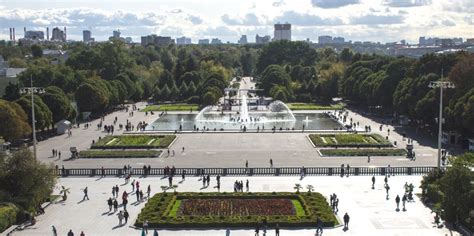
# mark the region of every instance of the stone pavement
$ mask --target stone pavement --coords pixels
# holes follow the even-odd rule
[[[91,122],[92,126],[88,129],[76,128],[72,130],[73,135],[69,137],[65,135],[57,136],[38,143],[38,159],[44,162],[51,163],[60,167],[63,165],[67,168],[98,168],[102,166],[110,168],[115,167],[119,168],[126,164],[135,167],[140,167],[146,164],[155,167],[168,166],[185,167],[242,167],[247,159],[251,167],[269,167],[269,159],[272,158],[276,166],[284,167],[319,166],[339,166],[344,163],[353,166],[404,166],[436,166],[436,149],[419,144],[415,139],[416,161],[411,161],[403,157],[372,157],[372,161],[368,164],[366,157],[320,157],[315,149],[307,139],[308,133],[229,133],[196,133],[178,134],[178,140],[169,148],[177,151],[175,157],[166,157],[166,154],[159,158],[95,159],[66,160],[70,155],[69,148],[74,146],[81,150],[88,149],[93,139],[97,140],[99,136],[104,138],[107,134],[96,129],[99,119]],[[118,124],[124,124],[127,118],[135,125],[140,121],[151,123],[158,117],[158,112],[153,116],[140,112],[134,112],[134,117],[129,117],[127,112],[119,111],[106,116],[103,124],[112,124],[114,118],[118,116]],[[387,126],[380,132],[378,122],[361,116],[350,111],[349,117],[353,117],[354,122],[359,121],[361,126],[371,125],[373,132],[387,135]],[[402,140],[402,136],[392,131],[389,136],[390,141],[397,141],[399,147],[404,147],[406,142]],[[61,150],[62,159],[53,158],[51,152],[53,148]],[[146,104],[138,103],[138,108],[143,108]],[[116,130],[115,134],[121,134],[122,130]],[[182,147],[185,147],[185,152],[181,152]]]
[[[301,180],[297,177],[221,177],[222,191],[232,191],[234,180],[250,180],[250,191],[260,191],[264,192],[279,191],[293,191],[294,183],[299,183],[303,186],[310,184],[314,186],[316,191],[327,197],[335,192],[340,200],[338,217],[342,217],[347,211],[351,218],[348,231],[344,232],[342,227],[331,229],[325,229],[323,235],[412,235],[417,236],[460,235],[445,228],[438,229],[434,226],[431,211],[423,205],[416,196],[414,202],[407,203],[407,212],[395,211],[395,195],[404,193],[403,186],[406,182],[415,184],[415,192],[419,192],[420,176],[393,176],[389,178],[390,192],[390,199],[386,200],[382,176],[376,176],[375,190],[371,190],[371,176],[349,177],[307,177]],[[66,202],[57,202],[48,207],[45,214],[37,217],[37,224],[24,230],[15,232],[14,235],[51,235],[51,225],[55,225],[59,235],[66,235],[70,228],[78,236],[83,229],[85,235],[141,235],[141,230],[130,227],[145,203],[135,203],[135,195],[130,195],[128,210],[131,216],[127,225],[119,227],[117,215],[108,213],[106,201],[111,195],[111,186],[118,184],[122,193],[124,190],[131,191],[131,185],[122,186],[124,179],[114,178],[61,178],[57,186],[63,185],[72,189]],[[159,230],[160,235],[167,236],[205,235],[210,236],[225,235],[225,229],[195,230]],[[179,184],[178,191],[215,191],[209,188],[201,190],[201,183],[197,177],[191,177]],[[160,190],[160,186],[167,184],[167,179],[153,178],[139,178],[140,186],[144,189],[151,184],[152,194]],[[281,235],[307,236],[314,235],[315,229],[282,229]],[[234,229],[230,234],[241,236],[254,234],[252,229]],[[82,189],[87,186],[89,190],[90,200],[82,201],[83,195]],[[211,186],[217,184],[212,177]],[[274,231],[270,230],[267,235],[274,235]]]

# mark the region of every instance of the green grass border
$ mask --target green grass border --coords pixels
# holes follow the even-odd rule
[[[289,108],[289,109],[294,111],[299,110],[340,110],[344,108],[344,105],[340,103],[331,105],[320,105],[313,103],[289,103],[287,104]]]
[[[80,151],[79,154],[79,158],[154,158],[159,157],[159,156],[162,152],[163,151],[157,150],[119,150],[121,151],[115,150],[86,150],[84,151]]]
[[[154,105],[150,105],[140,110],[140,112],[144,112],[157,111],[161,112],[162,111],[190,111],[192,107],[193,112],[194,111],[198,111],[199,109],[199,105],[197,104],[183,104],[179,103],[181,104],[170,104]]]
[[[206,193],[186,192],[184,193],[159,193],[154,195],[146,204],[139,214],[135,223],[135,227],[142,227],[143,221],[148,220],[149,227],[156,228],[202,228],[255,227],[256,223],[261,223],[265,218],[268,226],[273,227],[278,224],[282,227],[314,227],[316,221],[318,217],[322,220],[325,227],[333,227],[339,223],[332,211],[325,198],[319,193],[294,193],[284,192],[272,193],[268,192],[248,193],[220,193],[214,192]],[[301,208],[304,210],[305,216],[300,216],[296,215],[292,216],[232,216],[228,217],[220,216],[176,216],[172,214],[173,210],[177,211],[175,201],[185,198],[217,198],[215,197],[228,198],[286,198],[298,200],[301,204]]]
[[[98,141],[94,144],[91,145],[91,149],[135,149],[133,148],[139,149],[162,148],[166,148],[176,139],[176,135],[118,135],[116,136],[107,136]],[[116,138],[120,139],[122,137],[128,137],[126,138],[136,139],[136,141],[140,141],[140,139],[143,139],[143,142],[133,142],[118,144],[112,144],[108,145],[106,144]],[[146,144],[153,139],[159,139],[148,145]]]
[[[321,149],[319,150],[321,154],[321,155],[330,157],[347,156],[369,156],[367,155],[374,156],[406,156],[407,152],[405,149]]]

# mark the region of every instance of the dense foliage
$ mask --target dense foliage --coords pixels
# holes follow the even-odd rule
[[[14,152],[10,155],[0,154],[0,202],[11,202],[25,210],[32,212],[36,212],[37,207],[46,200],[49,199],[51,193],[56,182],[56,178],[51,170],[53,166],[48,166],[35,159],[30,151],[26,149],[19,150],[21,151]]]
[[[435,170],[423,177],[421,186],[422,190],[422,200],[426,203],[433,204],[434,211],[439,212],[444,219],[450,222],[459,222],[473,230],[474,230],[474,201],[471,200],[474,199],[474,173],[471,171],[474,166],[474,153],[467,153],[451,159],[452,166],[448,167],[446,171]]]
[[[16,103],[0,99],[0,136],[2,136],[7,140],[12,141],[15,139],[23,138],[31,132],[31,128],[28,122],[28,117],[22,107]]]

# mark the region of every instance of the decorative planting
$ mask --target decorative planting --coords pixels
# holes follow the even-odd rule
[[[344,108],[345,107],[341,104],[329,105],[321,105],[310,103],[288,103],[288,107],[292,110],[339,110]]]
[[[91,149],[128,149],[128,148],[132,149],[136,148],[140,149],[159,148],[166,148],[173,142],[176,137],[175,135],[123,135],[119,136],[108,136],[91,145]]]
[[[192,109],[193,111],[197,111],[199,110],[199,106],[196,104],[165,104],[161,105],[151,105],[139,111],[143,112],[158,111],[189,111]]]
[[[141,227],[145,219],[148,220],[150,227],[172,228],[196,228],[225,227],[255,227],[256,224],[265,221],[271,227],[277,224],[283,227],[313,227],[318,217],[323,221],[326,227],[334,227],[338,222],[325,199],[320,193],[227,193],[161,193],[157,194],[150,199],[140,213],[134,226]]]
[[[319,149],[320,153],[324,156],[377,156],[406,156],[407,152],[403,149]]]
[[[89,150],[85,151],[80,151],[79,154],[79,158],[153,158],[158,157],[161,153],[161,151],[155,150],[123,150],[119,151],[111,150]]]
[[[310,134],[309,136],[314,145],[318,147],[392,147],[391,143],[380,135],[378,134]]]

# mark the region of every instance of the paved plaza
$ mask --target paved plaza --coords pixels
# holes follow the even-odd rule
[[[339,211],[337,215],[340,219],[347,211],[351,218],[348,231],[344,232],[342,227],[324,230],[324,235],[414,235],[418,236],[459,235],[444,228],[436,228],[433,223],[433,215],[430,210],[423,205],[416,196],[414,202],[408,202],[406,206],[407,211],[396,211],[395,196],[404,193],[403,187],[406,182],[415,184],[415,192],[419,192],[420,176],[391,176],[387,182],[391,185],[389,200],[386,199],[382,176],[376,176],[375,190],[371,190],[371,176],[349,177],[307,177],[302,180],[296,177],[221,177],[221,191],[233,191],[233,184],[235,180],[250,180],[250,191],[261,192],[282,191],[293,192],[294,183],[299,183],[304,186],[310,184],[314,186],[316,191],[327,197],[332,193],[336,193],[339,199]],[[59,201],[46,208],[46,214],[37,217],[37,224],[22,231],[16,231],[13,235],[51,235],[51,226],[55,225],[59,235],[65,235],[71,228],[77,236],[82,231],[87,235],[141,235],[141,230],[131,227],[145,202],[137,202],[129,184],[124,186],[124,180],[120,178],[61,178],[57,186],[63,185],[72,189],[66,202]],[[120,192],[126,191],[130,192],[128,210],[131,217],[128,224],[120,227],[118,223],[117,215],[109,213],[106,200],[112,196],[111,191],[112,186],[117,184],[120,188]],[[181,230],[165,230],[159,229],[159,235],[183,236],[192,235],[225,236],[225,229],[195,230],[191,229]],[[201,190],[202,184],[197,177],[191,177],[179,184],[178,191],[182,192],[217,191],[211,187]],[[136,178],[144,190],[150,184],[153,194],[160,190],[160,186],[167,185],[168,179],[154,178]],[[314,235],[315,229],[283,229],[281,235],[309,236]],[[230,235],[254,235],[253,229],[233,229]],[[89,190],[90,200],[82,201],[83,197],[82,189],[87,186]],[[214,186],[217,182],[212,178],[210,186]],[[267,235],[274,235],[274,231],[270,229]],[[175,181],[181,181],[178,176]]]
[[[170,166],[183,167],[242,167],[247,159],[250,167],[269,167],[269,159],[272,158],[276,166],[285,167],[318,166],[339,166],[344,163],[353,166],[417,166],[436,166],[436,149],[414,140],[414,149],[417,154],[417,161],[411,161],[402,156],[396,157],[372,157],[371,163],[367,163],[367,157],[321,157],[308,140],[308,133],[294,132],[287,133],[277,132],[273,134],[268,130],[264,133],[249,132],[245,133],[222,133],[213,131],[202,133],[185,133],[177,135],[177,140],[171,145],[170,150],[175,150],[176,155],[168,157],[165,153],[159,158],[97,159],[86,159],[68,160],[70,154],[69,147],[76,147],[80,150],[86,150],[90,147],[92,140],[96,140],[100,137],[106,137],[106,133],[96,128],[100,120],[89,122],[93,125],[86,130],[83,126],[72,129],[72,136],[60,135],[38,143],[38,157],[41,161],[68,168],[97,168],[101,166],[110,168],[115,167],[119,168],[126,164],[135,167],[141,167],[145,164],[154,167]],[[397,146],[403,148],[407,143],[400,134],[392,131],[397,127],[385,126],[381,132],[378,128],[380,123],[349,111],[349,117],[353,117],[354,122],[359,121],[360,126],[371,125],[373,133],[378,133],[387,137],[387,129],[391,129],[389,140],[393,142],[397,140]],[[158,118],[158,114],[145,116],[145,113],[136,111],[133,117],[129,116],[127,112],[118,111],[106,116],[103,124],[112,124],[114,119],[118,118],[117,124],[125,124],[127,119],[135,125],[142,121],[150,123]],[[58,150],[63,154],[61,159],[53,158],[51,152],[53,148]],[[146,107],[144,103],[137,103],[138,108]],[[115,134],[120,134],[124,131],[116,129]],[[186,151],[181,151],[184,146]]]

